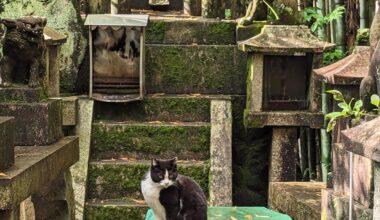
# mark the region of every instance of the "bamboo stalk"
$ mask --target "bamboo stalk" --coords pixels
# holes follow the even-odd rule
[[[322,129],[320,130],[321,150],[321,160],[322,178],[323,182],[327,182],[327,175],[329,171],[330,173],[331,157],[331,138],[330,134],[326,132],[326,129]],[[329,107],[330,97],[326,94],[327,88],[327,87],[326,83],[322,83],[322,112],[326,115],[329,111]]]
[[[335,28],[333,33],[335,36],[335,42],[337,46],[337,48],[342,49],[340,50],[345,51],[346,47],[345,46],[346,36],[345,19],[345,15],[343,15],[343,16],[335,21],[334,20],[335,26]],[[344,1],[342,0],[334,0],[334,5],[333,9],[340,5],[344,5]]]
[[[321,9],[322,10],[318,10],[318,12],[321,16],[325,16],[326,12],[325,14],[325,5],[324,0],[317,0],[316,4],[317,8]],[[318,37],[323,40],[327,40],[326,27],[321,27],[323,28],[318,29]]]
[[[365,0],[360,0],[360,4],[359,8],[360,12],[360,28],[368,28],[369,26],[368,20],[369,8],[367,6],[367,1]]]

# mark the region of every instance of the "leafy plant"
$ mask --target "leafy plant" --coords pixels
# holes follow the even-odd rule
[[[351,99],[349,103],[348,104],[344,98],[344,97],[340,91],[336,90],[329,90],[325,92],[332,94],[334,99],[339,102],[338,107],[342,109],[340,112],[332,112],[328,114],[325,116],[325,120],[329,120],[327,127],[327,132],[330,132],[334,127],[336,123],[336,120],[340,118],[349,118],[353,119],[353,124],[357,123],[360,119],[366,112],[363,109],[363,104],[362,100],[358,100],[352,105],[354,99]]]
[[[328,65],[337,61],[345,57],[345,53],[342,50],[338,49],[333,50],[335,51],[324,52],[323,57],[323,63],[324,65]]]
[[[325,16],[324,16],[320,13],[321,9],[317,7],[309,7],[304,9],[301,13],[302,16],[305,21],[311,23],[311,31],[315,33],[318,29],[322,28],[327,24],[334,20],[338,19],[342,16],[345,11],[345,7],[343,6],[337,6],[331,13]]]
[[[376,108],[373,110],[379,114],[380,112],[380,99],[379,95],[375,94],[371,96],[371,104],[375,106]]]

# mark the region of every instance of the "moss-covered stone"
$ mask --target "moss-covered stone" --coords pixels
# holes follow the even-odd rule
[[[140,183],[142,178],[149,169],[150,162],[148,161],[137,162],[115,161],[111,161],[107,162],[90,162],[88,182],[88,198],[91,199],[95,198],[102,199],[110,199],[128,197],[126,198],[142,199],[142,196],[140,188]],[[178,173],[189,176],[199,183],[206,193],[208,192],[208,184],[209,164],[202,162],[183,162],[179,161],[178,166]]]
[[[13,165],[15,157],[14,156],[14,145],[13,147],[14,139],[14,119],[10,117],[0,117],[0,171],[3,171],[7,169]]]
[[[187,45],[191,44],[210,45],[232,45],[236,44],[236,33],[235,35],[236,22],[232,21],[225,21],[210,19],[196,18],[198,19],[190,18],[181,18],[177,19],[167,18],[158,18],[152,17],[147,28],[147,35],[146,44],[182,44]]]
[[[66,97],[62,98],[62,125],[65,126],[75,126],[77,122],[78,108],[78,97],[73,96],[71,97]]]
[[[53,143],[62,137],[62,123],[61,100],[45,100],[47,101],[36,103],[26,103],[20,102],[0,103],[0,116],[11,116],[15,117],[15,145],[23,145],[21,146],[30,145],[44,145]]]
[[[147,45],[146,50],[147,53],[146,58],[146,88],[149,93],[193,93],[216,94],[245,94],[245,79],[246,55],[238,51],[236,46],[221,46],[177,45],[167,46],[169,45]]]
[[[149,207],[137,204],[131,200],[105,200],[107,201],[89,202],[87,203],[85,209],[84,220],[140,220],[144,219],[146,213]]]
[[[194,158],[203,159],[208,158],[209,150],[210,124],[206,123],[132,123],[94,123],[92,133],[92,158],[101,158],[122,157],[129,156],[148,159],[152,157],[172,157],[176,156],[180,159],[185,159]]]
[[[208,122],[210,119],[210,101],[213,97],[207,96],[177,95],[150,95],[140,102],[122,103],[118,104],[114,103],[107,103],[97,102],[95,106],[95,118],[99,120],[131,121],[169,121],[196,122],[194,121],[203,122]]]
[[[266,24],[267,24],[267,21],[254,21],[254,23],[250,25],[246,26],[237,26],[236,30],[237,34],[237,41],[241,41],[246,40],[253,37],[257,35],[261,32],[262,27]]]
[[[43,91],[41,88],[37,88],[17,87],[6,87],[4,88],[0,88],[0,102],[37,102],[42,100],[46,98]]]
[[[43,16],[47,18],[47,25],[62,34],[67,35],[67,41],[61,48],[59,57],[61,65],[60,64],[61,82],[61,92],[72,92],[75,87],[78,72],[78,68],[83,59],[87,43],[83,33],[83,22],[79,14],[77,2],[72,0],[48,1],[20,0],[13,0],[11,1],[7,1],[4,8],[4,12],[0,14],[0,17],[5,18],[14,18],[31,14],[39,16]]]

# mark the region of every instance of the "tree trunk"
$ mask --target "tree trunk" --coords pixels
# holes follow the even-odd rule
[[[354,47],[356,38],[357,30],[359,27],[359,4],[360,6],[359,0],[347,0],[346,7],[346,44],[347,48],[352,48]]]

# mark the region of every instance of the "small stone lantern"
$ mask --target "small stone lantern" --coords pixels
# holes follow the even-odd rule
[[[273,127],[270,181],[295,181],[296,165],[297,127],[322,128],[324,124],[324,117],[321,111],[321,83],[313,78],[312,69],[321,66],[323,51],[334,47],[334,45],[320,40],[312,34],[306,26],[265,25],[259,35],[238,43],[239,49],[248,53],[247,102],[244,114],[244,124],[249,128]]]
[[[90,72],[90,81],[89,96],[95,100],[105,102],[127,102],[140,100],[144,97],[145,41],[145,29],[147,25],[149,17],[148,15],[123,14],[89,14],[86,19],[85,25],[89,26]]]

